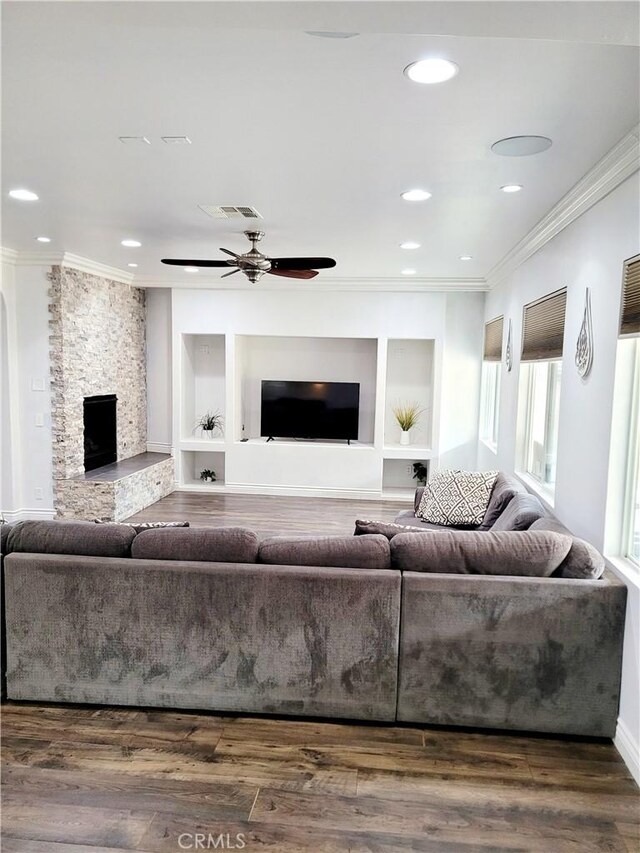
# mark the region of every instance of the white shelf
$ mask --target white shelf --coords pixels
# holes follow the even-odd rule
[[[179,445],[179,450],[204,452],[209,451],[222,452],[225,445],[225,439],[222,437],[215,437],[217,438],[205,439],[196,439],[198,438],[180,440]]]
[[[401,459],[424,460],[430,459],[435,457],[435,453],[432,448],[423,447],[415,445],[401,445],[385,445],[383,448],[383,458],[390,459]]]
[[[273,447],[294,447],[298,448],[302,447],[325,448],[351,450],[374,450],[374,444],[362,442],[352,441],[349,446],[345,440],[341,441],[303,440],[281,439],[275,439],[269,443],[265,437],[261,438],[251,438],[244,442],[238,440],[233,443],[236,445],[252,445],[250,446],[263,445]]]
[[[213,483],[198,481],[187,481],[179,486],[179,490],[182,491],[203,492],[207,493],[221,492],[225,490],[225,485],[224,481],[217,481]]]

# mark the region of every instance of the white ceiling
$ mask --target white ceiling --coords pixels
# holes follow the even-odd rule
[[[198,209],[198,204],[253,205],[263,214],[264,250],[270,255],[329,254],[339,263],[321,277],[396,278],[404,267],[415,267],[419,277],[480,277],[485,275],[533,226],[639,119],[638,5],[634,3],[402,3],[376,3],[149,3],[2,3],[2,246],[29,252],[40,248],[35,236],[51,236],[50,250],[69,252],[124,269],[133,260],[142,276],[170,275],[160,257],[220,258],[219,245],[243,252],[249,247],[241,233],[251,222],[211,219]],[[449,83],[423,87],[410,82],[401,72],[409,62],[433,54],[457,62],[461,73]],[[498,138],[529,133],[550,136],[555,144],[546,152],[527,158],[497,157],[489,148]],[[305,30],[357,30],[361,35],[346,41],[306,36]],[[399,193],[411,187],[426,187],[434,196],[425,203],[404,203]],[[37,192],[41,201],[27,204],[7,199],[8,189],[24,186]],[[161,135],[188,135],[192,146],[168,146],[160,140]],[[146,135],[152,145],[125,146],[118,136]],[[523,183],[524,191],[510,196],[499,191],[501,184]],[[398,249],[401,240],[419,240],[423,248],[411,252]],[[124,249],[119,242],[128,236],[141,240],[142,249]]]

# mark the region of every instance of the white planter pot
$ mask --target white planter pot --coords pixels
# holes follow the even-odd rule
[[[410,431],[401,431],[400,438],[400,445],[406,446],[410,444]]]
[[[202,429],[202,434],[205,439],[212,439],[214,434],[214,430],[206,430]]]

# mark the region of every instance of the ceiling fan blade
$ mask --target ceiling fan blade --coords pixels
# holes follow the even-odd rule
[[[238,257],[239,259],[240,255],[230,250],[221,247],[219,250],[237,259]]]
[[[270,258],[272,269],[307,270],[310,269],[324,269],[331,268],[336,266],[336,261],[330,258],[316,257],[299,257],[297,258]]]
[[[318,275],[318,272],[314,270],[305,270],[277,269],[271,269],[268,274],[297,279],[310,279]]]
[[[226,267],[232,264],[230,261],[222,260],[205,260],[183,259],[161,259],[162,264],[181,266],[203,267]]]
[[[224,278],[235,274],[239,272],[240,272],[240,268],[236,268],[229,272],[228,272],[221,276],[221,278]]]

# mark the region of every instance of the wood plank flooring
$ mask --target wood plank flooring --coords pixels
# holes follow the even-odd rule
[[[7,703],[2,709],[3,853],[178,853],[185,849],[226,849],[290,853],[389,853],[412,850],[433,853],[477,853],[527,851],[538,853],[639,853],[640,793],[611,742],[398,726],[388,726],[149,710]],[[278,533],[352,533],[356,517],[392,520],[407,505],[385,502],[175,493],[134,517],[146,520],[188,520],[195,526],[247,525],[262,535]]]
[[[2,707],[3,745],[3,853],[172,853],[195,848],[197,832],[216,849],[324,853],[392,853],[396,851],[433,851],[451,853],[531,851],[538,853],[636,853],[639,849],[639,792],[612,744],[603,741],[530,737],[441,729],[226,716],[197,713],[9,703]]]
[[[208,494],[176,491],[128,519],[146,521],[188,520],[192,526],[242,526],[249,527],[262,536],[284,534],[352,535],[356,518],[393,521],[398,512],[412,507],[411,501],[403,502],[248,495]]]

